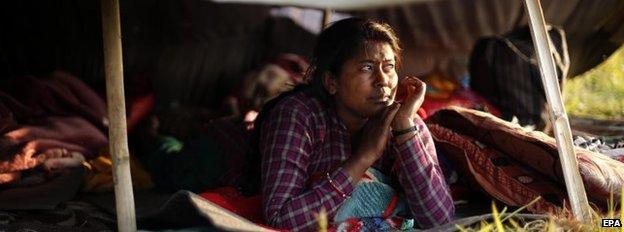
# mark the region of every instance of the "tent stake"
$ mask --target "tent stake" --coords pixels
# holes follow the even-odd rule
[[[550,119],[553,125],[554,132],[569,200],[572,208],[572,211],[576,219],[582,222],[591,222],[591,217],[590,208],[582,180],[579,171],[577,158],[574,149],[571,131],[568,119],[561,97],[561,93],[556,74],[554,60],[551,53],[552,49],[549,43],[549,38],[547,33],[542,9],[539,0],[525,0],[525,5],[536,53],[538,57],[539,67],[546,96],[548,102]]]
[[[130,164],[127,137],[125,104],[123,82],[123,69],[119,6],[119,0],[101,0],[103,40],[105,68],[108,115],[110,120],[109,127],[109,147],[113,165],[113,174],[118,230],[122,232],[132,232],[137,230],[136,225],[134,200],[130,170]]]

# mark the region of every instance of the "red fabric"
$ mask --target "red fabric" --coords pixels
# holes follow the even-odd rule
[[[389,218],[393,212],[396,207],[396,205],[398,201],[398,197],[395,193],[392,197],[390,202],[384,211],[383,215],[381,216],[385,219]]]
[[[361,224],[359,219],[355,218],[349,218],[343,223],[347,223],[349,225],[347,231],[345,232],[360,232],[360,231],[362,228],[362,224]],[[329,232],[337,232],[338,226],[333,226],[328,229]]]
[[[258,196],[247,197],[241,196],[235,188],[231,187],[223,187],[204,192],[198,195],[222,207],[255,223],[260,224],[264,223],[262,212],[262,207],[261,196],[257,195]]]
[[[140,122],[149,116],[152,111],[153,111],[155,103],[155,97],[153,93],[150,93],[145,95],[136,97],[131,103],[129,107],[127,122],[127,129],[129,132],[132,131],[135,126]]]
[[[422,108],[419,108],[417,112],[417,113],[423,120],[427,118],[427,114],[428,115],[426,110]]]
[[[477,109],[484,110],[496,116],[501,116],[500,111],[496,108],[484,98],[475,92],[469,89],[460,89],[453,92],[453,93],[450,97],[445,99],[441,99],[426,97],[422,105],[422,109],[424,109],[426,116],[420,116],[424,119],[434,114],[438,111],[447,107],[452,106],[458,106],[466,108]]]

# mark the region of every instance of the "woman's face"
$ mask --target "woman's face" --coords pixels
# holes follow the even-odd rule
[[[339,78],[329,78],[326,81],[326,86],[336,102],[336,106],[358,117],[367,118],[374,115],[393,103],[396,92],[398,81],[396,70],[395,55],[393,50],[389,44],[385,42],[366,42],[363,50],[353,58],[348,60],[343,64]]]

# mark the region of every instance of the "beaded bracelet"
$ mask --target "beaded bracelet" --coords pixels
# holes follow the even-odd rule
[[[339,193],[343,198],[347,198],[347,196],[343,191],[339,189],[331,178],[329,172],[327,172],[326,175],[326,177],[328,181],[335,191]]]

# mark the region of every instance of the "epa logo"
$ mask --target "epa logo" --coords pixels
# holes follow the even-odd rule
[[[622,225],[620,219],[602,219],[602,227],[622,227]]]

